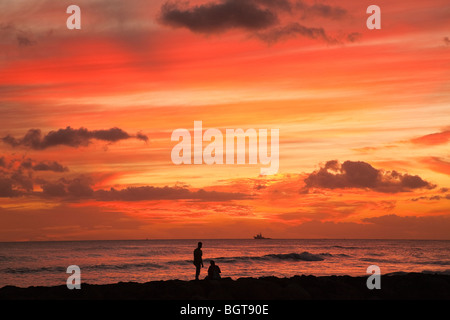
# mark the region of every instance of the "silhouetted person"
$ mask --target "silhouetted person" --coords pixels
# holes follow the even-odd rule
[[[207,279],[212,280],[216,280],[221,279],[220,273],[221,273],[219,266],[215,265],[215,263],[212,259],[210,262],[210,266],[208,269],[208,274]]]
[[[193,262],[196,267],[196,272],[195,279],[198,280],[199,278],[200,271],[203,266],[202,253],[202,249],[201,251],[202,246],[202,242],[198,242],[198,246],[194,251],[194,258]]]

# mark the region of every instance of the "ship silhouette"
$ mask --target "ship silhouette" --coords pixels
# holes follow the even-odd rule
[[[254,239],[272,239],[270,238],[263,237],[261,233],[260,233],[256,235],[255,234]]]

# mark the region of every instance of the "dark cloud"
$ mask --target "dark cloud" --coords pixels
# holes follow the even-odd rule
[[[353,32],[353,33],[348,34],[346,37],[348,42],[355,42],[361,39],[362,35],[362,34],[357,32]]]
[[[248,196],[242,193],[235,193],[211,191],[206,191],[202,189],[196,191],[192,191],[186,188],[176,187],[163,187],[144,186],[140,187],[129,187],[125,189],[119,190],[112,188],[109,190],[99,190],[95,192],[95,198],[100,201],[133,201],[156,200],[188,200],[211,201],[223,201],[238,200],[248,198]]]
[[[12,197],[16,195],[16,193],[13,189],[13,184],[11,179],[5,178],[0,177],[0,197]]]
[[[234,28],[239,28],[247,30],[258,30],[267,28],[276,24],[278,20],[276,14],[267,9],[259,6],[258,1],[248,0],[225,0],[218,2],[205,4],[189,7],[184,6],[177,2],[167,2],[162,5],[160,20],[165,24],[176,27],[184,27],[194,32],[208,33],[219,32]]]
[[[30,159],[25,159],[20,165],[21,168],[27,169],[31,169],[35,171],[47,171],[60,172],[64,172],[69,171],[69,169],[55,161],[42,161],[35,164],[32,163],[34,162]]]
[[[268,7],[274,10],[278,10],[290,12],[294,7],[290,0],[253,0],[254,3],[260,4]]]
[[[303,36],[312,39],[324,40],[328,43],[340,43],[327,34],[322,26],[308,26],[298,23],[299,19],[310,17],[320,17],[333,20],[342,19],[348,16],[347,11],[340,7],[316,3],[311,6],[302,1],[278,0],[220,0],[199,5],[191,6],[187,3],[175,2],[166,2],[161,6],[160,23],[174,27],[183,27],[197,33],[209,34],[222,32],[232,29],[240,29],[246,31],[262,40],[270,43],[290,37]],[[361,34],[355,32],[345,36],[343,41],[353,42],[359,40]]]
[[[303,12],[303,16],[316,17],[322,17],[334,20],[338,20],[343,18],[347,16],[348,12],[344,8],[340,7],[336,7],[328,5],[317,3],[310,5],[302,1],[298,1],[295,3],[295,7]]]
[[[55,161],[43,161],[37,162],[29,158],[20,160],[16,159],[10,159],[7,164],[4,157],[0,157],[0,163],[5,164],[0,171],[0,197],[31,196],[35,196],[49,199],[56,198],[65,201],[77,201],[83,199],[89,199],[101,201],[133,201],[156,200],[184,200],[207,201],[226,201],[247,199],[251,197],[243,193],[238,193],[201,190],[192,190],[186,185],[182,185],[178,184],[173,187],[156,187],[152,186],[130,187],[119,190],[112,188],[109,190],[98,190],[94,191],[93,187],[95,182],[93,178],[89,175],[69,176],[64,176],[55,180],[50,180],[45,176],[32,177],[37,172],[41,172],[50,171],[58,173],[68,172],[68,168]],[[39,186],[42,191],[36,191],[34,186]]]
[[[53,197],[62,197],[67,195],[65,194],[67,194],[65,185],[61,182],[52,183],[50,182],[48,183],[44,183],[41,187],[43,191],[42,192],[44,196]]]
[[[36,44],[36,42],[32,40],[28,37],[27,36],[22,34],[18,34],[16,37],[17,41],[20,47],[21,46],[31,46],[35,44]]]
[[[1,178],[8,179],[11,181],[14,186],[18,187],[27,191],[33,190],[33,186],[35,183],[33,176],[33,172],[42,172],[49,171],[59,173],[66,172],[70,170],[56,161],[35,161],[30,158],[23,159],[11,158],[6,161],[5,157],[0,157],[0,172]]]
[[[23,47],[35,45],[38,42],[34,39],[35,37],[31,31],[27,31],[19,28],[12,24],[6,24],[2,23],[0,26],[0,41],[5,41],[16,42],[19,47]]]
[[[32,192],[33,188],[33,183],[32,176],[23,174],[21,171],[17,171],[10,173],[0,172],[0,197],[14,197]]]
[[[69,178],[63,177],[55,181],[49,182],[46,177],[41,174],[36,178],[33,174],[37,172],[45,172],[49,171],[59,173],[67,172],[68,168],[55,161],[43,161],[37,162],[29,158],[20,160],[12,158],[8,162],[0,172],[0,197],[31,196],[56,197],[66,196],[72,198],[85,198],[93,195],[93,191],[91,187],[93,183],[91,178],[83,175]],[[42,192],[34,190],[36,185],[41,187]]]
[[[69,194],[75,197],[80,198],[91,197],[94,193],[94,192],[91,186],[92,185],[92,181],[88,178],[84,177],[79,177],[72,180],[67,183],[67,190]]]
[[[47,163],[41,162],[33,166],[33,170],[38,171],[46,171],[63,172],[68,171],[68,168],[63,166],[55,161]]]
[[[237,193],[200,190],[193,191],[185,187],[171,187],[167,186],[163,187],[146,186],[136,187],[130,187],[119,190],[112,188],[108,190],[93,190],[93,180],[88,176],[79,176],[75,178],[62,178],[56,181],[50,181],[40,180],[42,192],[40,195],[45,198],[53,198],[57,197],[63,200],[93,199],[99,201],[140,201],[163,200],[185,200],[208,201],[226,201],[246,199],[250,197],[242,193]],[[37,192],[33,195],[39,195]]]
[[[440,195],[428,196],[424,196],[413,198],[410,200],[415,202],[421,200],[437,201],[444,200],[450,200],[450,194],[446,194],[448,195]]]
[[[30,174],[26,175],[19,171],[15,171],[11,176],[11,178],[14,184],[15,185],[19,188],[28,192],[32,191],[33,189],[33,184],[32,175]]]
[[[136,135],[131,135],[117,127],[105,130],[95,130],[91,131],[85,128],[74,129],[70,127],[66,127],[65,129],[60,129],[56,131],[51,131],[46,135],[42,137],[41,130],[37,129],[30,129],[21,140],[8,135],[2,138],[3,142],[14,147],[22,146],[31,148],[37,150],[42,150],[51,147],[63,145],[73,147],[86,146],[90,144],[92,139],[110,142],[115,142],[127,139],[134,138],[145,141],[149,139],[144,135],[140,133]]]
[[[443,42],[444,40],[445,45],[450,46],[450,38],[448,37],[444,37]]]
[[[93,183],[91,178],[86,176],[80,176],[72,179],[62,178],[55,182],[51,182],[43,181],[41,183],[42,192],[42,196],[47,197],[67,197],[70,199],[81,199],[90,198],[93,196],[94,192],[92,188]]]
[[[145,135],[139,132],[139,134],[138,132],[135,136],[135,138],[143,141],[148,142],[148,137]]]
[[[326,163],[323,167],[307,176],[304,180],[305,186],[302,192],[306,192],[312,188],[338,189],[341,188],[351,188],[370,189],[378,192],[389,193],[405,192],[420,188],[431,189],[435,186],[416,175],[403,174],[396,171],[385,171],[377,169],[365,162],[359,161],[346,161],[341,164],[335,159]]]
[[[295,22],[288,25],[272,29],[266,32],[258,33],[257,36],[262,40],[269,43],[276,42],[280,40],[292,37],[299,35],[312,39],[319,39],[324,41],[328,43],[337,43],[338,41],[327,35],[324,29],[322,28],[307,27]]]

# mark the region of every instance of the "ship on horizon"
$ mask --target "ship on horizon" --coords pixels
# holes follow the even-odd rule
[[[272,239],[270,238],[263,237],[261,233],[260,233],[256,235],[255,234],[254,239]]]

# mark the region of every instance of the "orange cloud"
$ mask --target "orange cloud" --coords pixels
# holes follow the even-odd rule
[[[421,158],[420,162],[426,165],[427,165],[427,167],[436,172],[442,173],[448,175],[450,175],[450,162],[444,160],[438,157],[428,157],[426,158]]]
[[[443,144],[447,143],[450,139],[450,130],[445,130],[443,131],[426,135],[416,138],[412,139],[411,142],[415,144],[424,145],[429,145],[431,146],[436,145]]]

